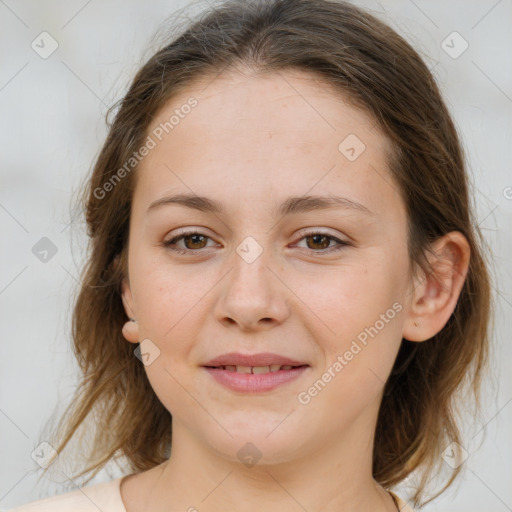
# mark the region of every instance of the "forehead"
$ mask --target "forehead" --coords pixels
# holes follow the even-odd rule
[[[166,192],[192,192],[243,201],[242,192],[249,189],[253,198],[274,198],[282,191],[284,195],[303,195],[314,188],[315,193],[332,192],[333,188],[360,196],[359,202],[383,203],[398,192],[387,172],[387,156],[390,152],[390,145],[369,114],[351,105],[343,95],[315,76],[305,72],[288,70],[269,74],[233,73],[202,79],[175,96],[160,111],[149,127],[148,134],[155,142],[155,146],[140,164],[136,197],[146,204]]]

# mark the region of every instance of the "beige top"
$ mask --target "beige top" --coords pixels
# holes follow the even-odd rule
[[[123,476],[114,480],[107,482],[84,487],[67,493],[30,502],[7,512],[98,512],[99,509],[103,512],[127,512],[121,497],[120,484]],[[402,499],[391,492],[391,495],[394,497],[400,512],[414,512]]]

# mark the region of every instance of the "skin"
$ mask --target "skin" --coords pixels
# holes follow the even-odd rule
[[[433,273],[412,273],[407,252],[407,219],[404,204],[387,167],[388,142],[368,114],[353,107],[313,76],[296,70],[258,76],[247,69],[197,83],[173,98],[152,123],[148,134],[193,95],[199,102],[141,163],[132,206],[127,277],[122,284],[122,297],[127,315],[137,322],[128,322],[122,332],[129,343],[147,339],[161,352],[145,369],[154,391],[173,417],[172,457],[161,466],[124,478],[120,491],[128,512],[184,510],[217,511],[224,510],[396,511],[391,496],[376,484],[371,473],[374,432],[383,390],[403,337],[421,343],[443,328],[456,304],[469,263],[469,246],[461,233],[451,232],[434,243]],[[248,395],[229,390],[214,381],[200,365],[225,352],[271,352],[307,362],[311,367],[299,378],[270,392]],[[402,308],[307,405],[299,402],[297,396],[319,379],[365,328],[371,326],[396,303]],[[372,214],[353,208],[332,208],[279,216],[273,212],[287,197],[311,195],[339,195],[365,206]],[[221,202],[224,212],[213,214],[173,204],[145,213],[151,203],[167,195],[190,192]],[[194,228],[208,239],[177,241],[175,247],[190,250],[188,255],[179,254],[162,244],[180,234],[179,228]],[[355,134],[367,148],[352,162],[337,147],[350,134]],[[235,250],[247,236],[252,236],[263,252],[249,264]],[[256,446],[262,458],[248,469],[236,454],[248,442]],[[304,237],[322,232],[349,244],[334,252],[337,241]]]

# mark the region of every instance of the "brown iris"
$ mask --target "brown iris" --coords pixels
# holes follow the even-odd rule
[[[328,247],[330,243],[330,237],[326,235],[316,234],[314,235],[310,235],[306,237],[307,243],[308,243],[308,247],[312,249],[324,249]],[[313,244],[319,244],[322,246],[320,247],[310,247],[309,241],[313,240]]]
[[[205,247],[207,242],[207,237],[203,235],[197,234],[191,234],[193,235],[189,235],[183,236],[183,238],[184,244],[187,249],[201,249]],[[188,241],[191,241],[192,246],[189,245]]]

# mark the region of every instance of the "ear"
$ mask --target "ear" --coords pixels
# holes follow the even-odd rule
[[[139,330],[137,321],[133,321],[130,319],[137,319],[134,307],[132,294],[128,278],[123,276],[121,283],[121,289],[120,294],[126,314],[128,318],[122,330],[123,335],[127,341],[134,343],[139,343]],[[117,256],[113,265],[119,265],[119,259]]]
[[[431,245],[431,251],[427,255],[431,269],[428,273],[422,271],[414,283],[414,287],[410,292],[411,298],[405,319],[402,336],[409,341],[418,342],[428,340],[441,331],[454,311],[468,271],[470,256],[470,248],[467,240],[462,233],[454,231],[449,233],[438,239]]]

